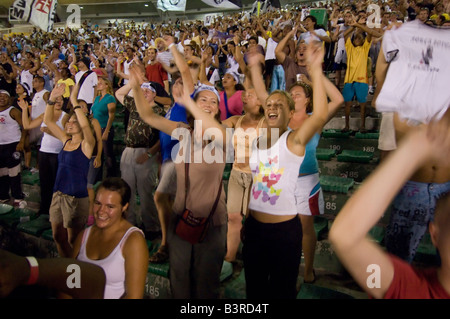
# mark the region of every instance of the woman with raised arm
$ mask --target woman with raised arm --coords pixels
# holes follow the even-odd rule
[[[196,104],[191,97],[191,90],[192,79],[184,58],[180,59],[171,43],[169,47],[174,54],[176,63],[182,74],[184,86],[184,93],[180,96],[175,96],[177,102],[185,106],[188,112],[188,125],[178,122],[174,122],[156,114],[149,107],[140,89],[138,72],[134,66],[130,70],[130,82],[139,114],[142,119],[151,126],[180,140],[180,150],[174,159],[177,176],[177,188],[175,200],[172,208],[173,212],[168,228],[167,240],[169,248],[169,254],[171,289],[174,298],[190,299],[210,299],[219,297],[220,283],[220,275],[226,250],[227,217],[225,199],[225,194],[223,190],[222,178],[225,165],[225,128],[218,122],[219,114],[219,93],[211,86],[200,86],[193,94]],[[203,240],[198,243],[192,243],[179,235],[176,231],[177,222],[186,210],[189,210],[194,218],[206,218],[209,227]],[[194,128],[194,118],[198,126]],[[213,128],[213,130],[204,130],[204,128]]]
[[[297,211],[301,220],[303,233],[302,245],[305,265],[304,272],[304,282],[309,283],[314,283],[316,279],[315,273],[313,268],[316,244],[317,239],[314,227],[314,216],[324,214],[324,203],[322,191],[320,184],[319,171],[319,167],[316,155],[316,149],[318,145],[323,127],[322,125],[316,132],[306,146],[306,150],[305,157],[300,167],[297,183],[296,198]],[[289,123],[289,128],[294,130],[300,128],[307,119],[312,115],[314,110],[313,91],[313,87],[304,82],[296,82],[289,88],[289,92],[295,103],[295,111]],[[328,109],[328,120],[330,120],[341,106],[343,102],[343,96],[335,86],[325,76],[322,78],[327,97],[329,98]]]
[[[58,156],[58,167],[50,210],[50,220],[52,227],[53,235],[59,255],[63,257],[71,256],[73,243],[80,231],[84,228],[88,216],[89,206],[89,202],[87,186],[87,178],[89,167],[89,162],[93,152],[96,142],[90,122],[79,105],[74,104],[73,111],[69,118],[64,130],[56,124],[54,117],[54,106],[56,99],[64,94],[65,88],[65,84],[58,84],[52,91],[49,98],[44,116],[44,122],[47,126],[50,132],[63,143],[63,147]]]
[[[54,185],[55,183],[58,166],[58,155],[63,146],[62,142],[51,134],[46,124],[44,122],[44,113],[31,121],[28,111],[29,105],[26,100],[21,99],[18,103],[22,110],[22,122],[25,130],[40,127],[43,134],[39,151],[38,161],[39,169],[40,191],[40,207],[38,213],[39,215],[43,214],[48,215],[52,199]],[[62,130],[69,117],[69,116],[66,112],[62,111],[63,103],[63,97],[59,95],[55,100],[53,116],[53,120]]]
[[[447,167],[450,165],[450,111],[448,111],[440,121],[424,125],[408,132],[406,136],[401,140],[397,149],[390,154],[364,182],[346,203],[336,218],[329,232],[329,238],[339,259],[362,289],[374,298],[395,299],[450,299],[450,192],[443,193],[437,202],[433,220],[429,223],[428,227],[431,239],[439,254],[441,263],[438,267],[424,268],[418,268],[390,253],[378,245],[368,236],[368,232],[377,224],[405,183],[425,164],[431,162]],[[416,206],[420,207],[420,201]]]
[[[243,239],[243,257],[245,272],[247,298],[252,299],[272,298],[295,299],[297,294],[296,288],[302,249],[302,228],[296,205],[295,194],[299,169],[305,157],[306,146],[315,133],[322,128],[328,118],[328,108],[327,97],[323,82],[322,63],[324,55],[323,47],[313,42],[308,47],[307,57],[314,89],[313,95],[316,111],[296,130],[289,130],[288,125],[295,111],[295,102],[287,92],[276,90],[269,95],[266,90],[257,90],[258,98],[264,102],[264,112],[268,128],[267,135],[255,140],[250,161],[253,178],[253,182],[249,207],[249,216],[244,224]],[[250,57],[250,70],[255,87],[264,88],[264,83],[258,59]]]

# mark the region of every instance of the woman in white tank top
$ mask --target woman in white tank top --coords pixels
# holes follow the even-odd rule
[[[325,77],[322,70],[322,63],[324,56],[324,48],[312,42],[308,47],[307,54],[308,65],[314,88],[313,96],[314,104],[314,113],[297,129],[289,131],[288,124],[295,110],[295,103],[286,91],[274,91],[269,95],[265,90],[257,55],[252,55],[248,61],[254,86],[261,89],[257,90],[259,100],[264,101],[265,116],[268,128],[267,134],[255,140],[250,161],[253,177],[249,208],[249,218],[245,221],[243,236],[243,257],[245,272],[247,298],[252,299],[270,298],[295,299],[297,294],[296,285],[301,257],[302,229],[300,220],[297,216],[295,197],[295,190],[299,169],[304,157],[306,144],[326,122],[328,117],[328,108],[327,97],[323,81]]]
[[[44,214],[48,215],[51,202],[58,164],[58,155],[63,146],[62,142],[50,134],[46,124],[43,123],[44,113],[34,119],[31,119],[28,113],[28,103],[22,98],[18,103],[22,110],[22,120],[24,128],[25,129],[41,128],[39,129],[44,132],[41,142],[38,159],[40,186],[40,206],[38,214]],[[55,103],[53,115],[53,119],[62,130],[64,126],[70,116],[62,110],[63,102],[62,96],[55,99]]]
[[[149,253],[143,232],[139,228],[135,227],[126,220],[125,216],[129,203],[131,192],[129,185],[122,179],[118,177],[112,177],[104,180],[98,189],[94,205],[94,211],[95,223],[80,233],[75,241],[73,249],[73,258],[100,266],[105,271],[106,279],[104,299],[142,299],[144,295],[145,285],[148,268]]]

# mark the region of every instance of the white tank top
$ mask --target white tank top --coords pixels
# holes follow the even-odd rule
[[[40,151],[45,153],[58,154],[61,150],[63,146],[63,143],[57,138],[56,138],[50,134],[44,132],[41,142]],[[65,114],[67,114],[68,113],[62,112],[57,122],[56,123],[60,128],[64,129],[62,125],[62,120]],[[43,122],[40,127],[47,127],[47,125]]]
[[[295,198],[295,192],[299,169],[304,157],[296,155],[289,150],[287,146],[287,138],[291,131],[286,131],[270,149],[259,149],[257,144],[259,139],[255,139],[250,160],[250,167],[252,171],[253,181],[249,209],[256,211],[273,215],[296,215],[297,213]]]
[[[93,260],[88,258],[86,254],[86,246],[92,226],[91,227],[86,228],[83,237],[79,253],[77,257],[78,260],[94,264],[101,267],[104,271],[106,276],[106,279],[104,295],[104,299],[118,299],[122,297],[125,292],[125,260],[122,254],[122,247],[131,233],[138,230],[144,236],[141,230],[134,226],[129,228],[124,235],[121,240],[108,257],[100,260]]]
[[[21,130],[18,122],[11,117],[10,112],[13,107],[13,105],[0,113],[0,144],[3,145],[19,142],[21,137]]]
[[[46,107],[46,103],[44,99],[43,98],[44,94],[48,92],[50,92],[44,89],[42,91],[38,92],[35,93],[32,100],[31,115],[31,120],[32,120],[38,117],[43,113],[45,112]]]

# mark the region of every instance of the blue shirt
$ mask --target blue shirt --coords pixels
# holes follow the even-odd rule
[[[178,140],[174,139],[169,135],[165,133],[160,131],[159,133],[160,141],[160,146],[162,161],[163,162],[171,158],[171,153],[173,148],[178,144]],[[185,108],[181,104],[175,103],[168,111],[165,117],[166,118],[172,121],[178,122],[182,122],[187,123],[187,117]]]

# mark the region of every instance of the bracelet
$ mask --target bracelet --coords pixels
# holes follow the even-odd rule
[[[30,266],[30,275],[26,285],[32,285],[36,283],[39,277],[39,265],[35,257],[31,256],[28,256],[24,258],[26,258]]]
[[[76,109],[81,109],[81,106],[77,105],[79,106],[75,106],[73,109],[74,112]]]
[[[147,156],[150,158],[153,156],[150,152],[147,152]]]
[[[55,105],[56,103],[56,101],[54,101],[48,100],[47,103],[49,105]]]

